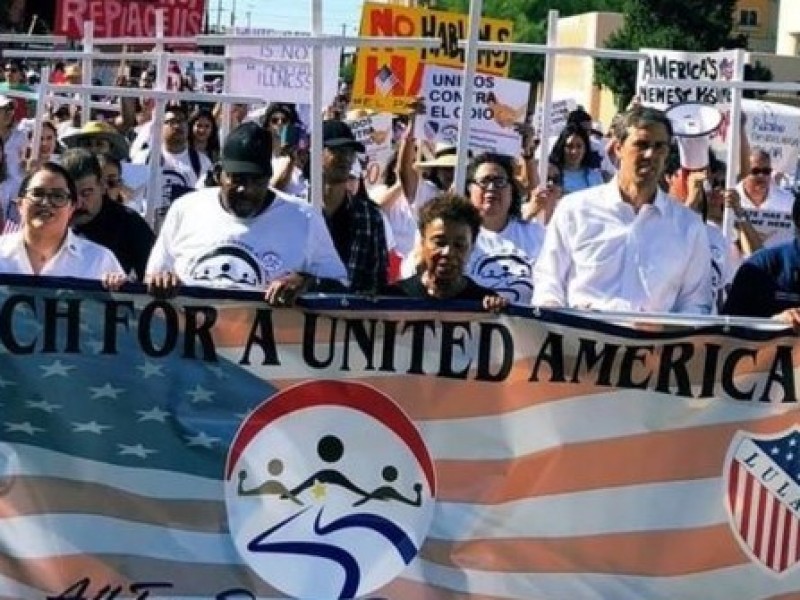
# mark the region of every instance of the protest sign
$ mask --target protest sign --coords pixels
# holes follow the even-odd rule
[[[392,137],[393,133],[392,124],[393,115],[389,113],[378,113],[376,114],[348,114],[347,122],[350,126],[356,139],[365,145],[364,182],[368,189],[382,182],[384,170],[392,153]]]
[[[0,383],[4,418],[0,436],[0,511],[5,556],[0,592],[3,598],[451,598],[561,598],[746,600],[796,597],[800,590],[798,414],[795,366],[800,341],[788,331],[753,330],[722,321],[668,330],[641,314],[639,329],[616,326],[593,317],[523,309],[493,316],[463,303],[416,304],[408,300],[348,298],[347,310],[338,300],[307,298],[303,309],[269,309],[257,293],[242,297],[204,289],[168,302],[142,294],[103,291],[64,281],[45,289],[37,280],[5,277],[0,288]]]
[[[550,132],[559,132],[566,126],[569,113],[577,108],[577,104],[574,98],[554,100],[551,106],[550,121]],[[540,106],[534,114],[532,124],[535,134],[538,136],[542,128],[542,109]]]
[[[791,241],[794,237],[794,226],[791,213],[767,210],[745,209],[744,212],[748,221],[751,223],[761,239],[764,247],[773,247]]]
[[[695,82],[699,80],[728,81],[733,79],[735,72],[735,51],[701,52],[687,52],[656,49],[642,49],[641,52],[648,54],[648,58],[639,61],[637,75],[636,92],[643,105],[664,109],[672,105],[684,102],[697,102],[717,105],[720,110],[726,109],[731,100],[731,90],[723,87],[709,87]],[[677,79],[672,86],[649,86],[646,82],[651,79]]]
[[[530,84],[493,75],[476,74],[474,78],[472,117],[470,129],[469,148],[475,153],[488,151],[515,156],[520,152],[521,137],[514,125],[525,121]],[[431,150],[437,142],[456,144],[459,136],[458,121],[462,102],[461,91],[463,74],[457,69],[429,65],[425,67],[422,90],[426,109],[426,114],[415,119],[415,136],[426,149]]]
[[[388,49],[358,48],[351,106],[365,107],[397,113],[407,113],[407,104],[415,99],[420,92],[424,65],[438,65],[463,69],[464,49],[458,47],[458,41],[467,37],[468,15],[427,9],[385,5],[366,2],[363,6],[360,35],[372,37],[437,37],[441,39],[441,47],[434,49],[392,48]],[[476,68],[478,72],[507,76],[510,65],[510,53],[484,50],[478,52]],[[512,21],[482,18],[480,40],[512,41]]]
[[[276,101],[300,103],[310,103],[312,87],[311,62],[311,46],[305,46],[274,43],[259,44],[255,39],[253,44],[242,44],[232,45],[229,50],[230,55],[235,58],[257,57],[276,61],[274,63],[252,62],[237,60],[233,62],[230,71],[230,85],[232,93],[254,94],[264,97],[266,102]],[[337,89],[341,48],[327,47],[323,49],[323,93],[322,102],[327,105],[333,102]],[[307,36],[308,33],[266,30],[265,35]]]
[[[751,148],[758,148],[767,151],[771,158],[771,164],[774,170],[786,174],[791,178],[795,177],[800,149],[800,108],[797,107],[751,99],[742,99],[742,111],[746,117],[744,129]]]
[[[155,43],[156,10],[164,10],[165,35],[173,37],[189,37],[201,34],[206,5],[205,0],[58,0],[56,10],[55,33],[74,39],[82,39],[84,22],[92,21],[94,36],[100,38],[124,37],[122,36],[149,38]]]

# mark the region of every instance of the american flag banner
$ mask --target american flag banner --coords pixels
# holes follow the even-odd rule
[[[4,277],[0,286],[0,599],[171,599],[340,598],[524,600],[787,600],[800,597],[800,421],[797,408],[798,341],[790,332],[704,322],[675,328],[646,321],[630,327],[576,314],[515,308],[499,316],[475,311],[475,305],[327,297],[303,299],[298,308],[272,309],[252,294],[194,290],[169,301],[130,291],[109,293],[80,280],[41,284],[41,278]]]

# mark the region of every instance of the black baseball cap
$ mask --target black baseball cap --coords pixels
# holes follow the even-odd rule
[[[271,175],[272,171],[271,163],[272,151],[271,134],[254,122],[247,122],[240,125],[229,134],[225,141],[221,155],[221,167],[226,173],[233,174],[240,173],[267,176]]]
[[[323,121],[323,147],[334,148],[349,147],[360,153],[365,153],[365,146],[360,142],[356,141],[353,133],[350,127],[343,121],[332,119]]]

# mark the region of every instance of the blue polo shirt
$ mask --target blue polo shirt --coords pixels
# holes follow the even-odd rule
[[[796,237],[793,241],[770,248],[761,249],[752,255],[746,262],[741,265],[733,281],[729,295],[722,314],[758,317],[770,317],[789,308],[800,307],[800,240]]]

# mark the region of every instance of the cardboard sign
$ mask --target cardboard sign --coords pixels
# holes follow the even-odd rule
[[[516,123],[525,122],[530,84],[493,75],[476,74],[474,79],[473,102],[471,118],[469,146],[473,153],[492,152],[515,156],[520,152],[521,137],[514,127]],[[426,115],[415,120],[415,136],[423,146],[423,151],[432,149],[438,143],[457,144],[459,136],[458,123],[462,102],[461,88],[463,75],[461,70],[443,67],[427,66],[423,80],[423,95],[425,99]]]
[[[163,9],[165,17],[165,35],[175,37],[192,37],[200,34],[206,7],[206,0],[58,0],[56,12],[55,33],[59,35],[65,35],[71,39],[81,39],[83,35],[83,23],[90,20],[93,24],[95,37],[104,38],[127,36],[155,38],[156,10]]]
[[[384,172],[392,152],[392,139],[393,135],[392,122],[393,115],[389,113],[378,113],[346,121],[352,130],[356,140],[364,144],[366,159],[363,173],[365,185],[370,189],[382,181]]]
[[[268,101],[278,101],[300,103],[310,103],[312,87],[311,64],[312,52],[310,46],[253,43],[253,45],[232,45],[229,51],[233,57],[254,57],[274,59],[274,64],[252,63],[241,61],[234,61],[231,68],[231,89],[232,93],[251,94],[262,96]],[[333,102],[336,95],[341,48],[332,47],[323,49],[323,101],[326,106]],[[305,33],[295,32],[273,31],[267,30],[265,35],[309,36]]]
[[[649,54],[648,58],[639,61],[637,76],[636,92],[643,105],[664,109],[672,105],[685,102],[698,102],[717,105],[722,110],[731,102],[731,88],[713,88],[695,83],[696,80],[731,81],[735,74],[735,51],[726,51],[702,53],[649,49],[642,49],[641,52]],[[646,85],[649,79],[675,79],[674,85],[667,87]]]
[[[464,68],[465,49],[458,47],[458,40],[468,36],[468,15],[420,8],[410,8],[366,2],[363,8],[359,35],[373,37],[437,37],[441,39],[441,47],[431,50],[404,48],[382,49],[360,48],[357,52],[351,107],[365,107],[397,113],[405,113],[407,104],[420,95],[423,67],[429,65]],[[498,51],[479,51],[476,68],[478,72],[507,76],[510,64],[510,53]],[[482,18],[480,40],[512,41],[512,21]]]

